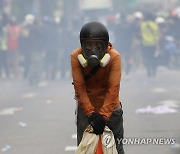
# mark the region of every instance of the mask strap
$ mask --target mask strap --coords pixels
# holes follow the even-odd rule
[[[100,67],[100,65],[93,67],[90,72],[86,75],[84,77],[85,82],[86,81],[96,73]]]

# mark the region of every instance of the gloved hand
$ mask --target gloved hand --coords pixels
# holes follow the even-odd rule
[[[97,135],[102,134],[104,130],[106,123],[104,117],[98,113],[94,113],[96,112],[93,113],[89,115],[88,116],[88,120],[89,124],[93,127],[93,133],[95,133]]]

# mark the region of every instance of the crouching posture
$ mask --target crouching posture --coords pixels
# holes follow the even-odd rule
[[[93,132],[97,135],[102,134],[106,125],[112,131],[116,142],[116,147],[119,154],[124,154],[122,142],[124,130],[123,129],[123,112],[122,107],[119,96],[121,75],[121,57],[119,52],[114,49],[109,41],[109,35],[107,30],[105,26],[98,22],[89,22],[83,26],[80,32],[80,41],[81,47],[74,50],[71,54],[71,62],[73,82],[75,93],[75,98],[77,102],[77,141],[78,145],[80,144],[82,137],[84,131],[89,124],[93,127]]]

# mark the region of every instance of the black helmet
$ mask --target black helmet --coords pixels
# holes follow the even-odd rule
[[[90,22],[84,25],[81,30],[80,33],[80,42],[82,47],[82,44],[83,40],[101,40],[105,42],[105,45],[107,48],[109,40],[109,35],[107,30],[105,26],[102,24],[98,22],[92,21],[94,22]]]

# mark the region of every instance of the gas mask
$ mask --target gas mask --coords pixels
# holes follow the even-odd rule
[[[83,40],[82,47],[82,54],[78,55],[78,59],[80,63],[83,67],[88,67],[86,66],[94,67],[99,65],[103,67],[105,67],[108,63],[110,59],[110,55],[106,53],[106,47],[104,41],[100,40],[85,40],[84,42]]]

